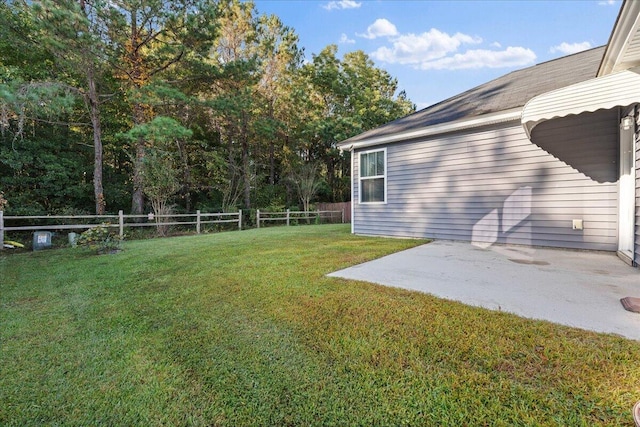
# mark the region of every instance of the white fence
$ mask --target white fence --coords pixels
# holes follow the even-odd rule
[[[195,214],[183,214],[155,215],[151,213],[146,215],[124,215],[122,210],[116,215],[79,215],[73,216],[69,215],[49,216],[4,216],[0,210],[0,251],[4,246],[4,233],[11,231],[36,231],[59,230],[84,230],[107,222],[110,228],[118,228],[120,237],[124,236],[124,227],[151,227],[174,226],[195,226],[196,232],[200,233],[203,225],[237,223],[238,229],[242,230],[242,211],[231,213],[203,213],[198,210]],[[6,221],[27,223],[27,221],[33,224],[27,225],[6,226]]]
[[[266,212],[258,210],[256,212],[256,227],[260,229],[261,223],[272,222],[284,222],[288,227],[292,221],[299,221],[301,220],[309,222],[321,222],[325,220],[333,221],[337,222],[337,218],[343,224],[345,220],[345,215],[344,211],[293,211],[289,210],[281,212]]]

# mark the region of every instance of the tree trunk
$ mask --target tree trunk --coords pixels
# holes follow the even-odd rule
[[[143,176],[143,165],[145,154],[145,140],[141,137],[139,137],[136,142],[135,151],[135,157],[133,175],[132,206],[131,213],[135,215],[139,215],[143,213],[144,209]],[[133,109],[133,126],[143,124],[145,120],[145,115],[144,106],[140,103],[135,103]]]
[[[188,154],[185,145],[184,141],[178,141],[177,144],[182,165],[183,179],[183,183],[181,191],[183,195],[185,202],[185,207],[187,211],[191,211],[191,188],[192,184],[191,179],[191,172],[189,163],[188,158]]]
[[[275,185],[275,145],[273,141],[273,139],[270,143],[269,159],[270,163],[270,180],[269,178],[270,185]]]
[[[90,108],[90,113],[93,130],[94,154],[94,178],[93,176],[94,186],[95,208],[96,215],[104,215],[106,206],[103,188],[103,149],[101,137],[101,132],[100,109],[93,64],[88,64],[87,69],[88,97]]]
[[[94,161],[94,170],[93,179],[94,187],[95,209],[96,216],[105,214],[106,205],[103,187],[103,147],[101,137],[101,127],[100,106],[96,83],[95,70],[95,65],[91,53],[84,49],[83,56],[85,58],[86,74],[88,90],[86,99],[90,108],[90,117],[93,129]],[[85,0],[79,0],[79,5],[86,18],[88,14]]]
[[[269,154],[270,174],[269,181],[270,185],[275,185],[275,148],[274,137],[272,137],[269,144]],[[269,104],[269,118],[274,121],[274,103],[272,99]]]
[[[242,134],[242,152],[243,172],[244,194],[244,203],[246,210],[251,208],[250,192],[251,188],[249,157],[249,150],[248,137],[247,120],[246,113],[243,113]]]
[[[143,179],[142,171],[145,152],[145,140],[139,137],[136,143],[136,154],[134,164],[131,214],[138,215],[143,214],[144,206]],[[135,8],[132,12],[131,23],[130,45],[127,60],[132,67],[129,77],[134,87],[138,89],[145,83],[145,74],[142,68],[143,61],[138,48],[138,41],[137,14]],[[139,125],[144,123],[146,118],[145,107],[141,102],[137,101],[133,103],[133,122],[134,126]]]
[[[338,201],[336,195],[336,188],[335,184],[336,180],[336,174],[335,161],[333,157],[330,155],[325,158],[325,163],[327,167],[327,181],[328,187],[332,189],[331,202],[334,203]]]
[[[143,213],[144,207],[143,181],[143,177],[142,173],[144,157],[144,142],[139,140],[136,144],[136,155],[134,163],[133,185],[131,213],[135,215],[139,215]]]
[[[226,127],[224,131],[221,127],[220,130],[221,139],[226,138],[227,148],[227,174],[229,182],[232,183],[235,177],[234,170],[234,157],[233,140],[234,138],[231,131]]]

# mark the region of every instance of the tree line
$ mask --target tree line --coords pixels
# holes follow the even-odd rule
[[[150,207],[157,213],[198,209],[224,211],[256,208],[307,206],[314,197],[319,201],[337,202],[350,200],[350,154],[337,151],[335,143],[415,111],[415,107],[403,92],[397,92],[397,80],[375,65],[363,51],[353,51],[338,59],[336,45],[330,45],[307,60],[294,29],[287,26],[276,16],[260,14],[253,3],[236,0],[4,0],[0,2],[0,199],[7,213],[18,214],[93,212],[101,214],[122,209],[138,215]]]

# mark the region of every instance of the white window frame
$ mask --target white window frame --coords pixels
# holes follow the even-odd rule
[[[365,151],[358,152],[358,192],[359,204],[373,205],[374,204],[387,204],[387,162],[387,148],[385,147],[383,148],[373,149]],[[363,169],[362,164],[362,155],[377,152],[382,152],[384,157],[384,173],[381,175],[363,177],[362,174]],[[362,182],[368,180],[376,179],[380,179],[381,177],[383,180],[384,201],[363,201],[362,198],[363,191],[362,190]]]

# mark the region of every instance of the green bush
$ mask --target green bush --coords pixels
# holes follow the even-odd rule
[[[122,239],[118,234],[109,230],[109,223],[103,223],[87,230],[81,234],[77,241],[77,245],[81,247],[86,247],[97,251],[98,254],[102,254],[113,253],[121,250],[121,245]]]

